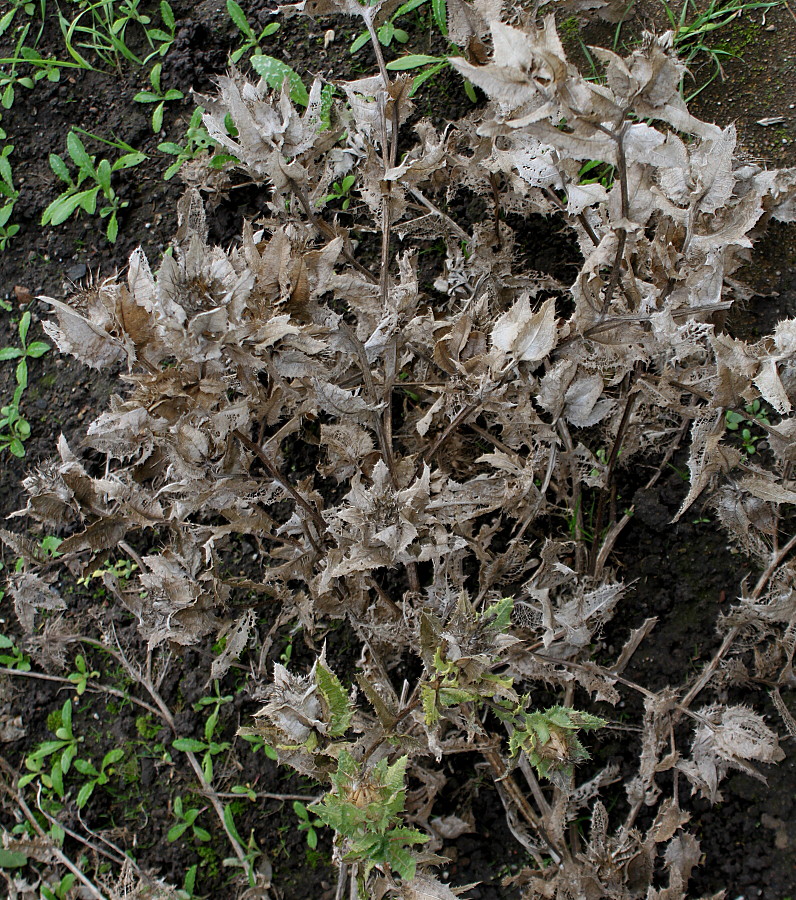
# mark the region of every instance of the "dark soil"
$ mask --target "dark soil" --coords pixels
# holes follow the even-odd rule
[[[156,149],[162,140],[180,140],[195,105],[190,93],[210,90],[214,76],[223,73],[237,36],[221,2],[174,0],[178,36],[163,64],[163,86],[183,90],[187,99],[167,106],[164,134],[152,135],[149,108],[132,102],[133,95],[147,87],[145,71],[127,65],[108,73],[74,70],[59,83],[39,82],[31,93],[19,88],[17,101],[1,120],[15,148],[13,160],[20,195],[14,219],[23,227],[0,258],[0,297],[12,301],[14,313],[0,315],[0,347],[13,342],[20,306],[41,293],[61,299],[76,284],[123,269],[133,248],[143,246],[154,268],[175,230],[179,181],[163,182],[162,173],[171,160]],[[649,615],[660,622],[634,658],[631,675],[653,689],[680,682],[707,660],[719,641],[712,628],[717,609],[738,597],[747,562],[731,552],[709,515],[694,507],[683,524],[669,526],[686,488],[674,471],[649,492],[634,493],[637,513],[615,551],[622,579],[634,583],[621,619],[604,638],[609,654]],[[201,892],[223,897],[225,841],[210,813],[202,814],[213,841],[166,843],[174,797],[190,798],[191,789],[166,756],[167,731],[149,732],[140,708],[112,704],[107,696],[88,692],[77,701],[76,726],[95,760],[114,745],[128,748],[112,811],[118,846],[133,848],[139,864],[178,884],[189,865],[201,864]],[[691,801],[705,862],[694,878],[693,896],[728,888],[728,896],[782,900],[796,890],[795,759],[792,743],[783,742],[789,759],[767,773],[768,787],[741,774],[729,779],[719,806]],[[695,113],[723,124],[735,120],[745,151],[772,164],[796,164],[796,25],[784,5],[766,15],[737,20],[722,38],[745,58],[725,64],[726,83],[715,82],[698,97]],[[0,457],[0,512],[4,516],[25,504],[20,481],[30,469],[51,455],[60,432],[78,447],[84,422],[93,419],[117,385],[115,377],[86,370],[53,351],[31,364],[31,382],[23,407],[32,427],[26,458]],[[104,138],[119,138],[150,155],[151,161],[115,178],[120,196],[130,204],[121,216],[118,243],[109,246],[99,218],[71,219],[55,229],[38,226],[42,211],[58,194],[60,184],[47,162],[50,151],[64,154],[66,133],[76,125]],[[235,822],[245,839],[251,829],[273,866],[273,882],[285,900],[333,897],[335,880],[327,837],[310,850],[289,801],[238,801]],[[478,830],[446,845],[451,883],[482,882],[468,897],[493,900],[515,896],[500,880],[522,866],[526,857],[508,830],[495,789],[485,782],[469,799]],[[748,332],[796,312],[796,233],[792,226],[776,226],[759,242],[746,278],[759,293],[740,314],[734,326]],[[341,34],[324,50],[327,23],[294,18],[263,43],[263,51],[285,59],[302,74],[315,73],[341,78],[371,72],[373,59],[367,47],[354,59],[347,53],[352,35]],[[190,653],[171,666],[161,688],[185,732],[200,733],[207,710],[195,712],[191,705],[205,695],[208,661]],[[53,735],[44,726],[48,714],[61,707],[68,694],[48,681],[14,680],[27,709],[28,736],[3,748],[9,763],[20,767],[25,751]],[[216,759],[217,772],[231,784],[251,783],[258,792],[311,796],[319,790],[262,757],[243,751],[243,771],[231,771],[231,756]],[[237,239],[243,217],[256,218],[263,198],[252,191],[233,190],[208,210],[213,239],[225,245]],[[221,708],[224,739],[229,740],[257,707],[237,686],[234,669],[220,689],[235,699]],[[597,757],[630,761],[635,746],[617,729]],[[664,25],[658,7],[649,0],[622,33],[625,40],[649,22]],[[453,119],[470,105],[450,76],[445,76],[446,114]],[[329,635],[330,652],[343,669],[356,663],[344,634]],[[109,682],[124,687],[116,662],[97,652],[90,661]],[[39,52],[63,56],[57,22],[48,21]],[[265,2],[242,3],[256,31],[271,21]],[[288,648],[289,625],[278,630],[269,658],[276,659]],[[582,31],[587,44],[599,36],[610,47],[614,29],[598,26]],[[558,273],[559,259],[546,260],[538,249],[529,266]],[[12,393],[13,368],[0,367],[0,398]],[[121,643],[138,641],[131,624],[118,622]],[[93,812],[86,824],[108,827],[108,810]],[[274,612],[264,609],[259,631],[264,638],[274,621]],[[435,116],[440,110],[421,95],[417,111]],[[576,21],[568,46],[575,56],[582,24]],[[785,121],[777,126],[756,126],[758,119],[782,116]],[[0,609],[7,624],[15,621],[7,596]],[[46,303],[30,305],[35,319],[46,315]],[[111,149],[87,139],[90,152],[103,154]],[[0,39],[0,57],[11,54],[7,36]],[[9,527],[24,529],[25,520],[13,519]],[[108,623],[114,615],[107,605],[102,613]],[[294,660],[303,653],[297,635]]]

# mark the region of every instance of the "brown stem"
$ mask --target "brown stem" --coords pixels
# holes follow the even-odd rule
[[[575,531],[576,563],[577,571],[582,575],[585,571],[587,554],[584,539],[582,500],[581,488],[574,461],[574,445],[571,435],[564,419],[558,419],[557,428],[566,448],[572,486],[571,508],[574,512],[575,520]]]
[[[628,397],[607,464],[606,479],[605,477],[606,486],[600,493],[598,505],[593,532],[593,540],[590,554],[589,567],[591,574],[595,573],[600,547],[600,537],[602,533],[605,515],[606,502],[614,487],[613,478],[615,467],[635,403],[637,396],[636,392],[631,392]],[[629,390],[633,384],[633,374],[631,372]]]
[[[97,900],[108,900],[105,896],[60,849],[43,829],[23,798],[19,793],[6,784],[5,780],[0,779],[0,786],[19,807],[38,836],[48,847],[49,851],[82,883],[91,896]],[[15,778],[13,770],[5,760],[0,757],[0,765],[10,777]]]
[[[293,486],[282,474],[263,449],[252,441],[237,428],[232,432],[250,452],[254,453],[263,464],[271,475],[287,492],[309,515],[318,528],[322,535],[326,528],[326,524],[320,514]],[[308,536],[316,551],[320,552],[320,548],[309,532]]]

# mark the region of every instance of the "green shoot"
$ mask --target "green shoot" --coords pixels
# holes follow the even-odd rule
[[[150,73],[150,82],[152,89],[137,93],[134,98],[136,102],[145,104],[156,103],[152,116],[152,128],[155,133],[160,132],[163,125],[164,107],[166,102],[184,99],[184,93],[176,89],[163,90],[161,84],[162,63],[158,62],[153,67]]]
[[[106,233],[109,243],[115,243],[118,232],[118,212],[127,206],[129,202],[120,200],[111,184],[112,174],[138,165],[148,157],[144,154],[127,147],[128,151],[112,162],[105,158],[96,163],[96,157],[89,155],[83,143],[73,130],[67,135],[67,149],[73,162],[77,167],[77,175],[73,178],[66,163],[60,155],[50,153],[50,165],[56,175],[66,184],[66,188],[45,210],[41,219],[41,225],[59,225],[81,210],[93,215],[97,210],[98,197],[104,198],[106,203],[98,209],[101,218],[109,217]],[[86,182],[92,186],[86,187]]]
[[[205,808],[185,808],[181,797],[177,796],[173,805],[173,813],[178,822],[170,828],[167,834],[167,841],[171,843],[177,840],[189,829],[195,838],[201,842],[207,842],[211,840],[211,836],[208,831],[195,824],[197,818],[203,812]]]
[[[30,424],[23,418],[20,412],[21,399],[28,385],[28,360],[39,358],[51,348],[48,344],[39,341],[27,342],[28,334],[31,322],[31,313],[27,310],[21,318],[17,327],[19,339],[19,346],[8,346],[0,348],[0,361],[17,360],[15,372],[16,387],[10,403],[0,407],[0,452],[7,448],[11,454],[20,458],[25,455],[24,442],[31,434]]]
[[[253,50],[257,54],[261,53],[260,43],[266,38],[275,33],[280,27],[279,23],[272,22],[267,25],[257,34],[251,27],[241,6],[234,0],[227,0],[226,6],[228,14],[240,32],[243,38],[243,44],[230,55],[230,62],[235,65],[247,53]]]

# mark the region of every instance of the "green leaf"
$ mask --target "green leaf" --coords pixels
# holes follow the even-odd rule
[[[413,83],[409,93],[411,98],[423,84],[443,69],[447,64],[446,60],[436,65],[430,67],[413,78]]]
[[[160,101],[161,98],[159,94],[146,90],[137,93],[133,98],[135,102],[144,103],[151,103]]]
[[[86,173],[93,175],[94,169],[93,161],[79,137],[74,131],[70,131],[67,137],[67,149],[72,159],[79,168]]]
[[[5,32],[10,25],[17,11],[17,8],[11,8],[0,20],[0,36]]]
[[[172,155],[179,155],[184,152],[184,148],[178,144],[173,142],[164,142],[159,144],[157,149],[165,153]]]
[[[12,347],[6,347],[1,349],[0,350],[0,361],[3,361],[18,358],[23,355],[23,351],[21,349]]]
[[[171,827],[167,833],[167,842],[173,842],[183,835],[189,826],[186,822],[181,822]]]
[[[351,45],[349,52],[353,54],[363,47],[369,40],[369,34],[367,31],[363,31],[354,41]]]
[[[65,746],[65,742],[60,740],[42,742],[36,750],[26,758],[26,762],[35,763],[60,750]]]
[[[18,326],[18,330],[23,346],[24,346],[30,326],[31,319],[31,315],[29,311],[26,311],[23,315]]]
[[[96,170],[97,180],[101,188],[107,197],[111,193],[111,165],[107,159],[102,159],[98,165]]]
[[[193,833],[195,837],[199,840],[203,842],[209,842],[212,838],[209,832],[203,828],[199,826],[193,826]]]
[[[52,822],[50,830],[50,836],[53,841],[58,847],[62,847],[65,839],[65,832],[61,826],[56,822]]]
[[[395,30],[394,25],[388,21],[378,29],[377,34],[380,43],[385,46],[389,46],[393,38]]]
[[[234,0],[227,0],[226,7],[229,16],[240,31],[253,41],[257,40],[240,5]]]
[[[447,15],[446,0],[431,0],[432,10],[435,21],[442,34],[447,37],[448,32],[447,25]]]
[[[463,85],[465,93],[472,103],[477,103],[478,99],[473,84],[469,80],[465,79]]]
[[[24,389],[27,387],[28,381],[28,368],[26,359],[23,357],[16,366],[16,381],[18,385]]]
[[[514,602],[513,598],[506,597],[491,605],[481,612],[481,618],[493,631],[501,633],[505,632],[510,626]]]
[[[250,61],[253,68],[266,82],[274,90],[280,90],[286,77],[288,79],[290,100],[302,106],[307,106],[309,99],[307,91],[299,75],[290,67],[281,61],[266,55],[253,55]]]
[[[186,811],[183,815],[185,822],[189,825],[193,825],[198,817],[201,811],[197,808],[193,808]]]
[[[228,804],[224,807],[223,818],[224,822],[229,832],[236,841],[242,846],[245,846],[239,834],[236,826],[234,820],[232,809],[230,804]]]
[[[82,809],[86,805],[94,790],[96,782],[92,781],[89,781],[81,787],[76,799],[76,804],[78,809]]]
[[[0,103],[5,109],[9,109],[13,106],[15,95],[13,83],[9,83],[3,93],[2,98],[0,98]]]
[[[392,61],[386,64],[386,68],[391,71],[404,71],[409,70],[433,63],[438,63],[441,61],[440,57],[423,54],[410,54]]]
[[[106,753],[103,758],[101,768],[103,769],[107,766],[120,761],[124,756],[124,750],[121,748],[116,748]]]
[[[182,167],[183,161],[179,159],[169,166],[168,166],[164,172],[163,179],[165,181],[169,181],[180,169]]]
[[[198,868],[198,864],[194,864],[186,872],[184,880],[183,889],[188,896],[192,897],[194,893],[196,879]]]
[[[97,196],[98,196],[100,189],[99,184],[96,187],[85,192],[80,202],[80,207],[90,215],[93,215],[96,209]]]
[[[113,163],[112,167],[113,171],[118,171],[134,167],[148,158],[147,155],[139,151],[135,151],[123,155]]]
[[[99,773],[92,763],[90,761],[82,759],[76,759],[74,762],[74,768],[83,775],[91,777],[98,777]]]
[[[118,235],[118,220],[115,212],[113,212],[108,224],[106,231],[106,235],[108,240],[111,244],[115,243]]]
[[[161,131],[163,123],[164,107],[164,101],[161,101],[155,109],[152,118],[152,128],[154,133],[158,133]]]
[[[27,864],[28,858],[24,853],[16,851],[0,848],[0,868],[8,869],[21,867]]]
[[[348,694],[335,674],[319,662],[316,667],[315,676],[319,691],[327,708],[330,723],[329,734],[333,737],[338,737],[344,734],[350,726],[354,710],[349,698]]]
[[[173,32],[175,28],[175,18],[171,6],[166,0],[162,0],[160,4],[160,11],[162,20],[169,30]]]
[[[426,683],[421,686],[421,697],[424,714],[425,722],[428,726],[433,726],[440,718],[440,713],[437,707],[436,698],[436,691]]]
[[[68,745],[63,751],[61,755],[61,768],[64,773],[68,773],[71,765],[77,753],[77,745],[73,743]]]
[[[51,772],[52,785],[59,797],[63,798],[64,794],[63,773],[63,769],[60,761],[56,761],[53,766]]]
[[[40,341],[33,341],[26,349],[26,356],[33,358],[38,358],[50,350],[50,345]]]
[[[66,164],[60,156],[54,153],[50,153],[49,158],[50,165],[54,173],[63,181],[70,185],[72,184],[72,180],[68,168]]]
[[[178,738],[172,742],[172,746],[176,749],[186,752],[203,752],[207,746],[205,742],[191,738]]]
[[[55,226],[63,223],[80,207],[86,208],[87,203],[91,205],[92,196],[95,204],[98,187],[72,194],[63,194],[50,204],[45,210],[42,216],[41,225],[49,224]],[[92,208],[89,212],[93,212]]]

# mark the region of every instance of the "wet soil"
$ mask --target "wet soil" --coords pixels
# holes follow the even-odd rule
[[[164,132],[152,135],[149,108],[132,102],[136,92],[147,88],[147,71],[128,66],[112,72],[69,71],[59,83],[40,82],[3,113],[19,194],[15,217],[22,229],[0,256],[0,297],[12,303],[12,314],[0,314],[0,348],[13,341],[21,307],[30,307],[34,317],[33,338],[42,338],[38,318],[46,315],[46,304],[29,299],[44,294],[61,299],[77,283],[122,269],[134,247],[142,245],[154,267],[175,230],[179,179],[164,183],[162,174],[171,159],[156,149],[161,140],[180,141],[195,105],[191,93],[211,89],[213,77],[224,72],[237,36],[220,0],[175,0],[176,41],[163,61],[163,85],[184,91],[185,100],[167,105]],[[689,522],[669,526],[686,488],[674,470],[651,491],[634,497],[639,510],[615,550],[620,577],[634,584],[622,618],[603,638],[610,653],[648,616],[659,616],[658,625],[632,662],[631,674],[652,688],[679,683],[708,659],[719,638],[712,629],[717,610],[737,596],[748,568],[696,506]],[[115,797],[115,841],[134,850],[141,865],[178,884],[189,865],[200,864],[202,889],[224,897],[224,838],[205,813],[212,840],[170,844],[164,837],[174,823],[173,802],[177,794],[189,799],[191,788],[167,757],[167,734],[141,712],[88,692],[76,701],[76,720],[94,760],[113,746],[128,747]],[[786,740],[787,760],[767,773],[768,787],[740,774],[729,779],[719,806],[691,801],[705,863],[694,878],[693,897],[727,887],[729,897],[783,900],[796,890],[796,830],[793,805],[796,792],[796,752]],[[744,151],[773,165],[796,163],[796,27],[787,5],[734,22],[722,39],[743,58],[726,61],[724,82],[714,81],[695,101],[694,112],[723,125],[735,121]],[[60,432],[78,446],[83,425],[102,409],[115,386],[114,373],[97,375],[52,352],[31,364],[31,382],[23,407],[32,427],[26,458],[0,457],[0,516],[24,505],[20,483],[26,472],[50,455]],[[60,184],[47,162],[50,151],[65,154],[65,134],[75,125],[106,139],[121,139],[148,154],[151,161],[115,178],[119,195],[130,204],[121,215],[118,242],[109,246],[99,218],[72,219],[55,229],[38,226],[42,211],[58,194]],[[289,801],[267,800],[252,804],[239,800],[234,807],[238,830],[266,849],[279,895],[287,900],[333,897],[335,884],[328,841],[322,834],[317,849],[309,848]],[[493,900],[517,896],[500,883],[524,864],[524,854],[509,832],[495,789],[482,780],[468,801],[479,830],[446,844],[451,883],[482,882],[468,897]],[[796,233],[792,226],[774,226],[757,245],[747,279],[759,293],[738,315],[737,327],[750,333],[796,311]],[[262,49],[287,61],[303,74],[350,77],[372,71],[373,58],[366,47],[353,59],[347,49],[352,37],[340,32],[324,47],[329,22],[292,19]],[[217,761],[219,777],[269,793],[311,796],[317,789],[258,755],[240,753]],[[49,682],[15,679],[13,689],[30,711],[26,739],[5,745],[2,753],[16,766],[36,743],[52,737],[45,724],[47,715],[61,707],[67,694]],[[191,707],[207,692],[197,673],[207,671],[209,661],[189,652],[167,675],[161,689],[185,732],[200,732],[205,713]],[[236,240],[242,217],[256,218],[263,199],[250,191],[233,191],[215,200],[208,213],[213,239],[223,244]],[[257,706],[239,687],[234,669],[220,689],[235,699],[222,707],[222,735],[229,740]],[[568,27],[568,49],[576,56],[580,39],[611,46],[616,28],[576,21]],[[623,42],[650,24],[666,26],[653,0],[643,0],[622,30]],[[635,743],[618,730],[597,749],[597,760],[631,761]],[[278,631],[269,658],[309,652],[283,628]],[[466,111],[468,102],[450,81],[442,84],[450,118]],[[56,21],[48,21],[39,51],[63,55]],[[256,31],[272,20],[264,2],[242,3]],[[124,679],[114,661],[98,653],[91,663],[124,688]],[[329,651],[343,667],[356,663],[343,636]],[[0,397],[12,392],[13,370],[0,368]],[[119,622],[120,641],[134,645],[138,639],[129,623]],[[419,111],[437,116],[440,107],[420,97]],[[275,616],[264,611],[260,631],[265,638]],[[7,596],[0,606],[4,621],[14,621]],[[87,816],[87,825],[107,827],[107,818]],[[87,137],[90,153],[112,151]],[[692,66],[696,80],[704,76],[705,59]],[[10,55],[7,38],[0,38],[0,56]],[[758,126],[759,119],[781,118],[777,125]],[[110,606],[104,606],[106,623],[114,618]]]

